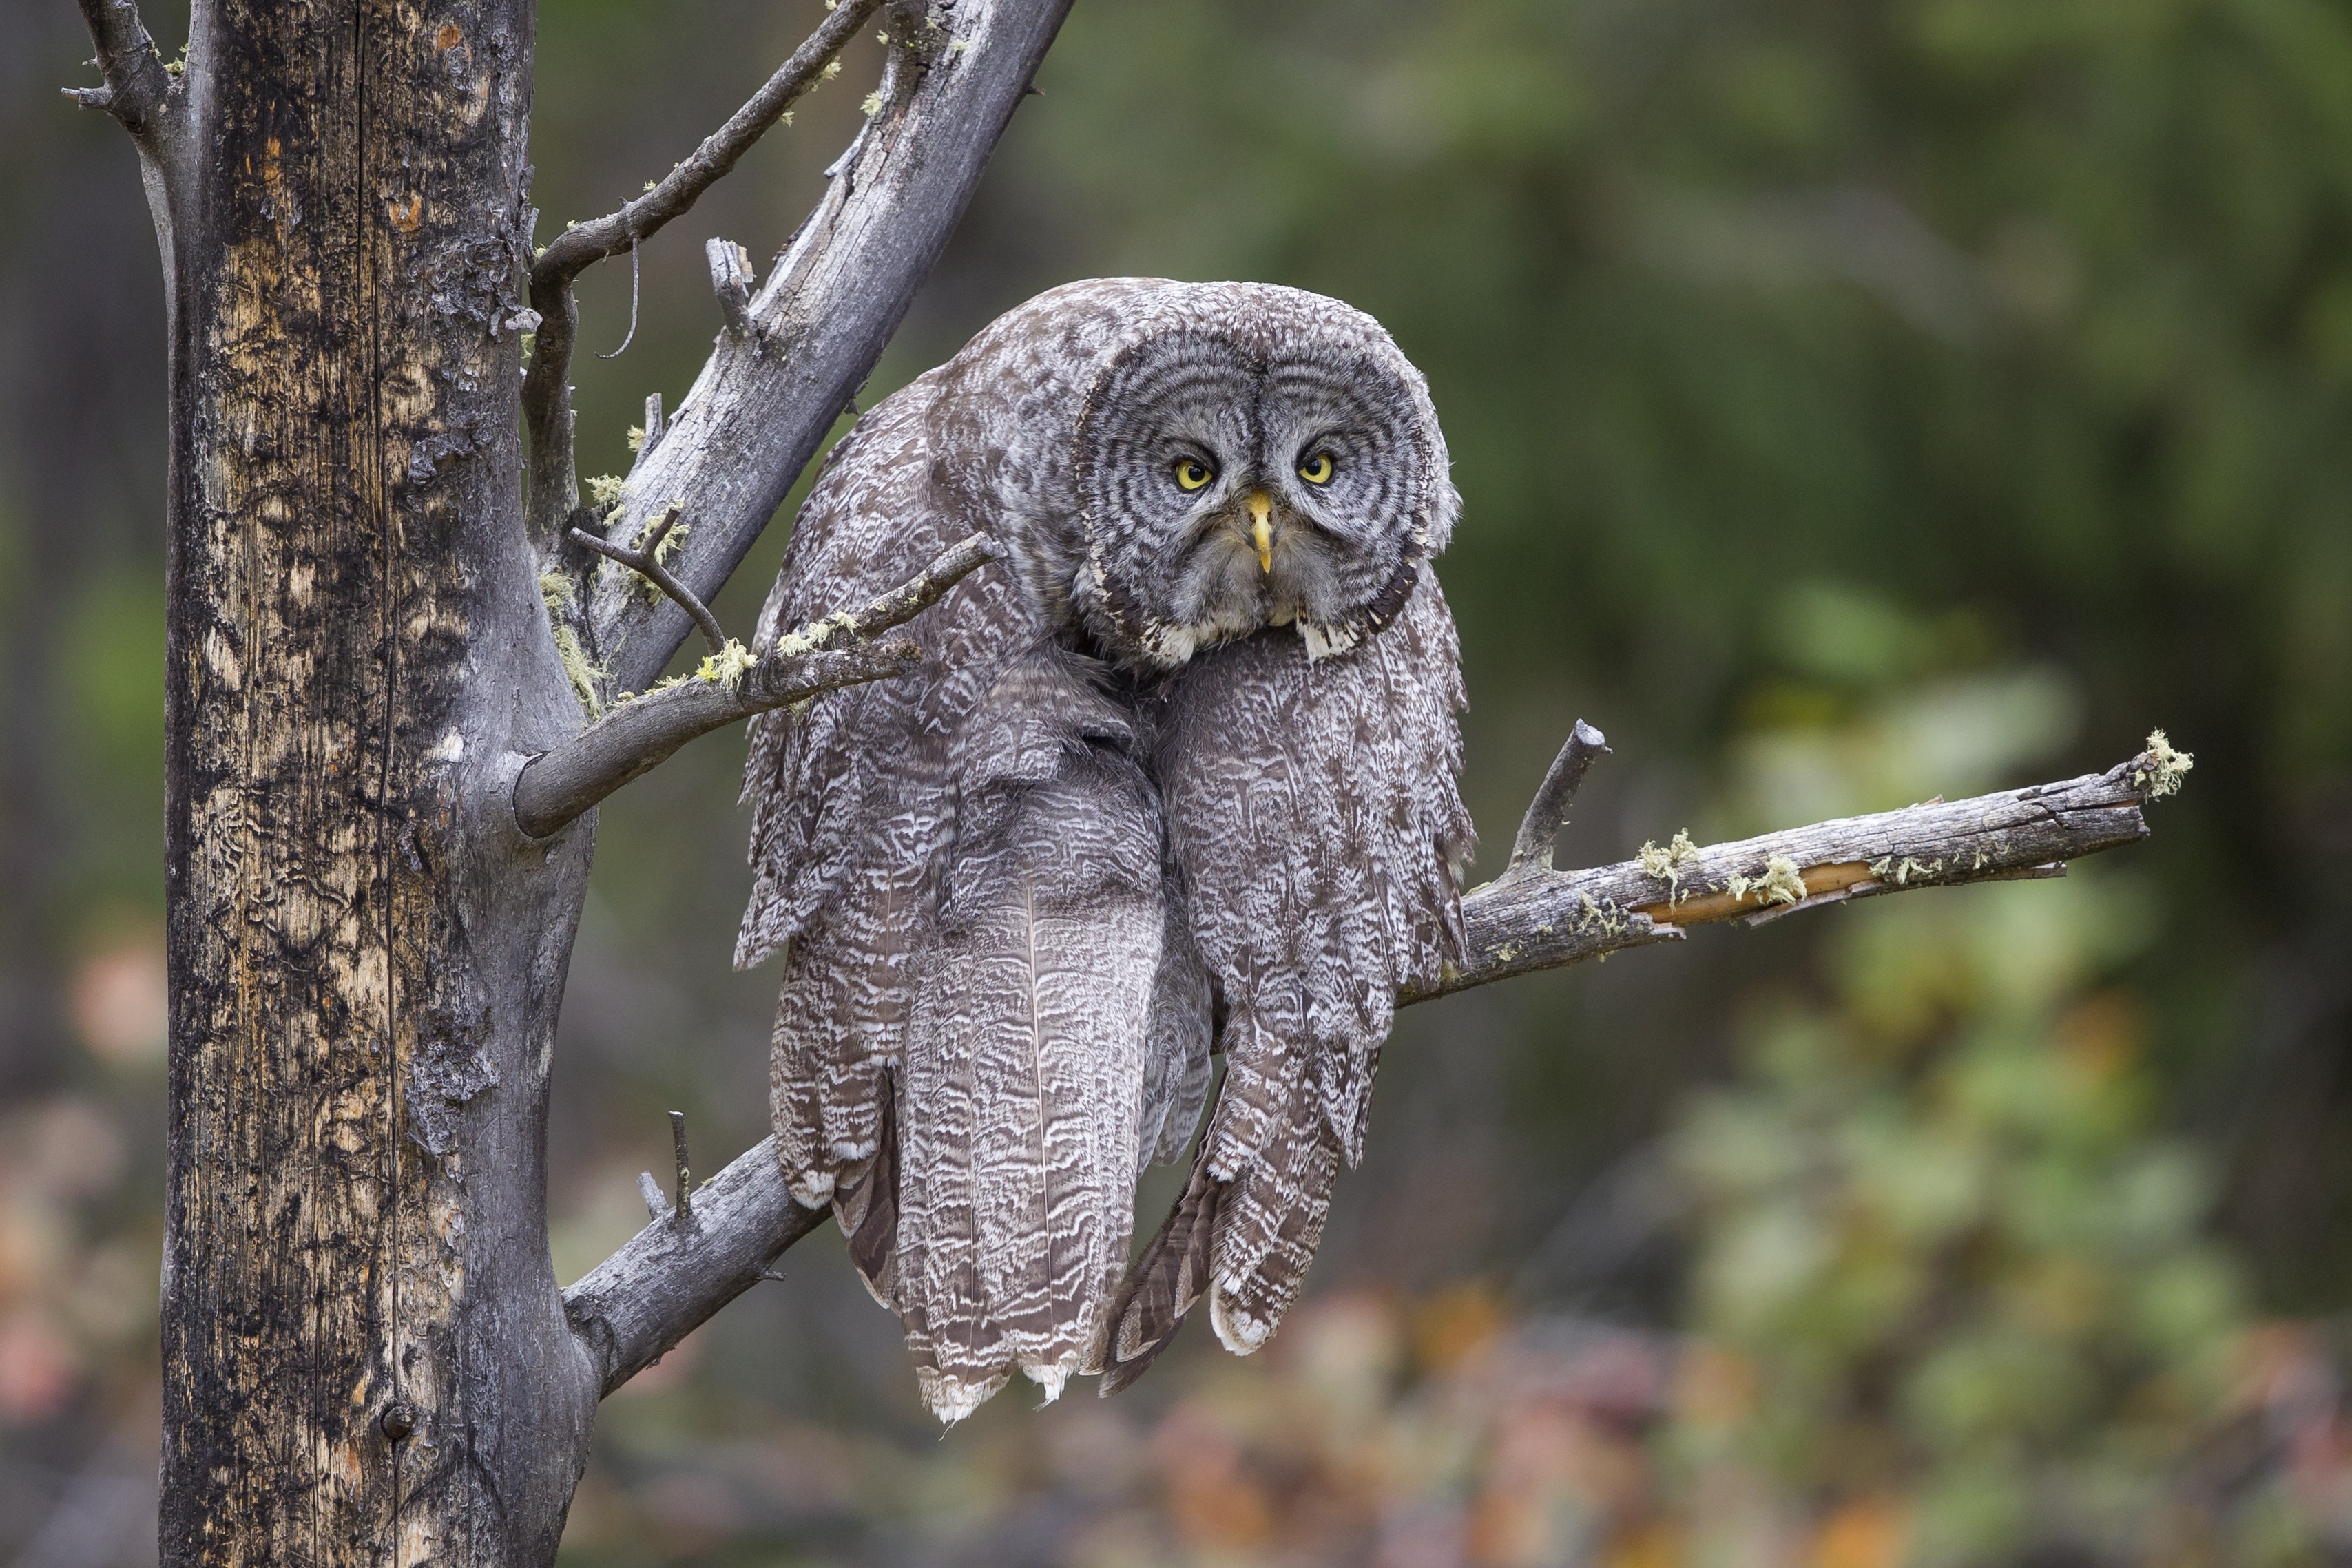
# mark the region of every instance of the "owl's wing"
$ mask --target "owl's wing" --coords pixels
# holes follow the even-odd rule
[[[1094,688],[1080,660],[1049,648],[1007,664],[959,737],[952,762],[959,800],[941,915],[923,956],[898,1087],[897,1271],[892,1286],[928,1405],[945,1420],[961,1419],[1020,1369],[1055,1397],[1086,1356],[1127,1257],[1144,1086],[1146,1041],[1163,931],[1161,833],[1156,794],[1138,757],[1131,716]]]
[[[799,1201],[814,1207],[854,1189],[883,1145],[886,1075],[899,1056],[954,800],[949,750],[999,664],[1034,637],[1031,616],[1003,572],[990,569],[967,579],[914,628],[924,656],[916,670],[896,679],[846,687],[753,720],[743,797],[752,810],[753,887],[735,952],[739,968],[787,951],[772,1054],[772,1105],[787,1180]],[[760,619],[760,644],[906,580],[975,525],[935,480],[925,424],[938,385],[927,376],[869,413],[835,451],[796,522],[782,570]],[[869,1191],[841,1212],[845,1228],[873,1230]],[[887,1257],[878,1241],[866,1255]]]
[[[1298,637],[1276,631],[1198,657],[1173,686],[1157,754],[1171,848],[1180,870],[1189,926],[1224,1009],[1225,1078],[1185,1193],[1115,1300],[1102,1354],[1106,1394],[1131,1382],[1167,1343],[1199,1293],[1209,1291],[1215,1331],[1227,1347],[1244,1354],[1265,1342],[1297,1293],[1322,1228],[1339,1166],[1360,1159],[1373,1076],[1399,986],[1431,982],[1461,951],[1456,865],[1470,851],[1472,830],[1459,796],[1461,682],[1454,627],[1433,573],[1427,567],[1394,623],[1345,655],[1310,662]]]

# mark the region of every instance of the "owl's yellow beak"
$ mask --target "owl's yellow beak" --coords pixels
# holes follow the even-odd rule
[[[1263,572],[1270,576],[1272,539],[1270,523],[1271,500],[1263,490],[1255,490],[1248,496],[1246,504],[1253,520],[1252,532]]]

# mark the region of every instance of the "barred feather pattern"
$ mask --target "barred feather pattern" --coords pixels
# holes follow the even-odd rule
[[[1158,799],[1135,756],[1129,716],[1089,687],[1066,659],[1044,653],[1007,668],[960,739],[960,798],[950,886],[916,998],[899,1086],[898,1306],[927,1403],[944,1418],[957,1419],[996,1391],[1016,1367],[1055,1397],[1092,1345],[1097,1317],[1126,1262],[1145,1077],[1146,1030],[1163,931]]]
[[[1444,548],[1456,505],[1425,384],[1374,321],[1336,301],[1265,286],[1123,278],[1067,285],[1000,318],[952,360],[869,412],[831,456],[797,519],[757,645],[898,585],[957,538],[985,531],[1006,560],[967,579],[910,629],[924,654],[909,675],[834,692],[755,721],[746,779],[754,878],[736,962],[784,956],[772,1056],[772,1106],[785,1179],[799,1202],[833,1207],[866,1286],[902,1318],[926,1401],[953,1421],[1021,1372],[1054,1396],[1073,1370],[1103,1369],[1107,1392],[1140,1372],[1205,1291],[1221,1339],[1246,1352],[1273,1332],[1315,1252],[1338,1168],[1360,1157],[1373,1074],[1399,984],[1432,977],[1460,939],[1452,862],[1470,842],[1457,792],[1459,680],[1452,624],[1426,561]],[[1213,1030],[1230,1064],[1182,1199],[1121,1287],[1138,1168],[1191,1145],[1211,1088]],[[1214,457],[1225,477],[1186,501],[1170,465],[1180,452]],[[1304,478],[1304,442],[1336,453],[1329,485]],[[1261,512],[1253,549],[1244,501]]]
[[[1244,1354],[1264,1344],[1297,1293],[1323,1228],[1339,1168],[1360,1160],[1374,1076],[1400,986],[1431,982],[1462,950],[1456,868],[1472,849],[1472,828],[1459,796],[1461,685],[1454,628],[1433,574],[1424,567],[1398,622],[1346,656],[1310,662],[1290,639],[1262,636],[1201,656],[1171,690],[1159,750],[1163,794],[1192,933],[1225,1007],[1226,1075],[1188,1188],[1115,1301],[1105,1351],[1106,1393],[1130,1381],[1169,1340],[1200,1292],[1210,1291],[1213,1326],[1226,1347]]]

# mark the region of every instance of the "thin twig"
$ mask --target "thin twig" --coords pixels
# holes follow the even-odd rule
[[[1597,758],[1609,752],[1602,733],[1579,718],[1529,805],[1515,840],[1506,874],[1515,873],[1530,865],[1551,871],[1556,838],[1566,821],[1569,808],[1586,771]]]
[[[713,613],[663,565],[659,558],[660,547],[682,515],[682,507],[673,505],[646,530],[641,547],[623,547],[576,528],[568,530],[571,538],[576,542],[642,575],[688,612],[701,631],[714,654],[723,653],[729,641]]]
[[[689,679],[618,704],[575,737],[526,763],[516,778],[512,797],[516,823],[531,839],[544,838],[671,755],[688,741],[712,729],[840,687],[902,674],[915,666],[920,653],[907,639],[874,640],[934,604],[965,576],[998,556],[995,548],[975,534],[943,553],[913,580],[848,615],[832,617],[761,650],[750,666],[730,677]]]
[[[640,281],[639,246],[637,238],[633,235],[630,245],[631,274],[631,311],[628,329],[623,343],[610,353],[598,353],[599,360],[611,360],[619,357],[633,342],[639,318],[639,296]]]
[[[690,1166],[684,1112],[671,1111],[669,1116],[673,1135],[676,1167],[676,1197],[673,1218],[681,1228],[693,1224]]]
[[[650,1171],[641,1171],[638,1179],[638,1189],[641,1198],[646,1205],[650,1221],[657,1221],[665,1218],[670,1207],[669,1201],[663,1192],[658,1181]]]
[[[532,283],[570,282],[593,263],[619,255],[624,246],[650,235],[691,209],[701,193],[731,171],[741,156],[780,120],[795,101],[822,79],[827,65],[878,7],[881,0],[842,0],[823,23],[729,120],[657,182],[654,188],[606,216],[572,226],[550,243],[532,262]]]

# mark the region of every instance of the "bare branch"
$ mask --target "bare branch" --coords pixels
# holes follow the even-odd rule
[[[650,1222],[636,1237],[562,1294],[566,1315],[600,1375],[599,1394],[609,1394],[676,1345],[686,1334],[763,1277],[776,1256],[821,1225],[826,1211],[799,1207],[786,1189],[779,1154],[771,1138],[739,1157],[695,1194],[697,1224],[681,1227],[666,1215]]]
[[[578,314],[572,284],[587,267],[635,246],[689,209],[823,76],[833,58],[879,6],[881,0],[841,0],[825,20],[741,109],[646,193],[609,215],[569,228],[551,242],[533,260],[530,283],[530,304],[541,319],[521,396],[531,447],[527,526],[534,538],[549,539],[577,502],[573,434],[568,380],[575,345]]]
[[[728,640],[714,614],[666,569],[661,560],[661,548],[682,515],[682,508],[673,504],[646,534],[642,545],[635,549],[615,545],[576,527],[569,530],[569,537],[578,543],[642,575],[688,612],[703,633],[713,654],[723,653]]]
[[[970,199],[991,153],[1067,10],[1069,0],[961,0],[904,27],[893,19],[890,57],[866,127],[835,170],[825,194],[748,307],[748,331],[723,333],[658,447],[643,459],[606,537],[625,543],[640,534],[669,497],[692,497],[696,528],[670,564],[677,578],[708,602],[764,528],[866,378]],[[683,611],[604,582],[591,599],[594,647],[625,689],[649,684],[693,628]],[[547,519],[548,535],[560,530],[561,514]]]
[[[1937,801],[1884,813],[1834,821],[1722,845],[1681,848],[1676,854],[1568,873],[1526,870],[1471,892],[1463,901],[1468,953],[1462,969],[1435,988],[1400,997],[1403,1004],[1680,936],[1690,925],[1735,919],[1757,925],[1779,915],[1878,894],[2055,873],[2047,868],[2147,836],[2140,807],[2155,793],[2148,752],[2104,773],[1950,802]]]
[[[2141,806],[2176,789],[2188,763],[2155,736],[2150,750],[2105,773],[1947,803],[1941,801],[1689,851],[1671,884],[1636,862],[1559,873],[1529,863],[1464,898],[1470,958],[1444,986],[1398,996],[1399,1006],[1648,944],[1680,939],[1688,925],[1735,918],[1746,923],[1869,894],[1968,883],[2061,874],[2065,861],[2147,837]],[[567,1312],[603,1372],[602,1391],[608,1394],[769,1271],[771,1260],[820,1225],[824,1212],[799,1207],[787,1191],[772,1138],[737,1158],[703,1192],[699,1228],[689,1236],[658,1219],[564,1295]],[[1569,757],[1588,727],[1580,724],[1537,799],[1565,805],[1564,770],[1580,774],[1602,749],[1597,731],[1580,762]],[[1528,812],[1539,838],[1554,807]],[[1779,861],[1789,862],[1797,888],[1773,874]]]
[[[1579,718],[1530,804],[1516,837],[1506,874],[1530,865],[1551,871],[1555,840],[1566,821],[1569,808],[1584,775],[1594,760],[1609,751],[1603,734]]]
[[[855,612],[832,617],[752,656],[735,645],[738,657],[751,661],[730,680],[720,669],[619,704],[575,737],[526,763],[516,779],[512,803],[517,823],[530,838],[545,838],[621,787],[656,767],[689,740],[728,724],[839,687],[905,674],[919,660],[916,645],[903,639],[872,641],[939,601],[962,578],[998,556],[995,548],[976,534],[942,553],[919,576]],[[724,660],[724,648],[705,668]]]
[[[644,194],[604,217],[572,226],[550,243],[533,261],[531,284],[568,284],[592,264],[618,255],[690,210],[701,193],[730,172],[741,156],[781,120],[794,102],[821,79],[827,65],[879,6],[882,0],[841,0],[823,23],[730,120]]]
[[[145,141],[162,131],[177,87],[138,15],[135,0],[79,0],[81,10],[97,48],[97,61],[107,85],[98,89],[67,89],[62,90],[84,108],[107,110],[135,137]]]
[[[897,639],[847,650],[760,661],[733,682],[699,675],[620,703],[576,737],[527,762],[517,778],[512,799],[516,822],[532,839],[546,838],[619,789],[659,765],[688,741],[730,724],[837,688],[906,674],[918,664],[920,651],[908,640]]]

